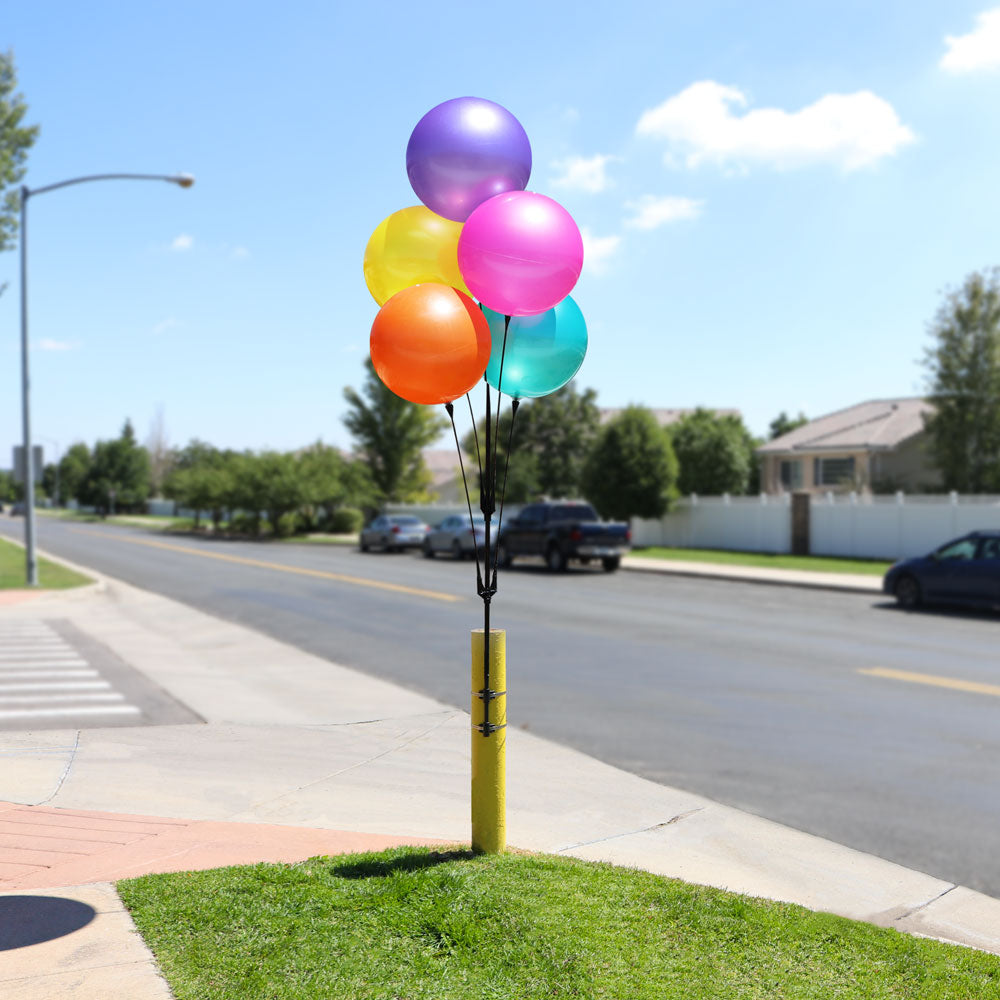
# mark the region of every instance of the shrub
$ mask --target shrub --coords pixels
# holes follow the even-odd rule
[[[237,513],[230,518],[226,526],[226,531],[233,534],[246,535],[253,535],[254,531],[253,519],[249,515],[242,513]]]
[[[326,526],[328,531],[335,534],[356,534],[362,529],[364,519],[361,511],[351,507],[342,507],[333,511],[327,522]]]
[[[273,532],[276,537],[288,537],[296,533],[300,525],[300,515],[296,512],[292,511],[284,514],[279,517]]]

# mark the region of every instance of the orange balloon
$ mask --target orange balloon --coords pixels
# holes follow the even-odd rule
[[[370,341],[371,358],[379,378],[395,394],[414,403],[437,404],[449,402],[465,394],[483,377],[491,352],[491,338],[487,319],[468,295],[444,284],[427,283],[410,286],[396,293],[382,306],[372,326]]]

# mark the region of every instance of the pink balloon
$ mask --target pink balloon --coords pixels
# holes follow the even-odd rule
[[[523,316],[546,311],[564,299],[576,284],[583,264],[583,244],[581,234],[570,214],[554,200],[534,192],[510,191],[494,196],[481,204],[468,216],[458,242],[458,264],[467,287],[478,300],[498,313],[513,316]]]

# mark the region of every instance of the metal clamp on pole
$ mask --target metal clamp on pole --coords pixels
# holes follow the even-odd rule
[[[500,697],[506,697],[507,691],[505,690],[497,691],[482,689],[473,694],[484,702],[484,720],[482,724],[474,725],[473,728],[487,736],[506,727],[506,723],[496,724],[489,722],[488,717],[488,704]]]
[[[472,850],[484,853],[501,853],[506,846],[505,793],[506,779],[505,768],[506,688],[505,665],[505,630],[491,629],[487,652],[485,629],[476,629],[471,632],[472,729],[471,780]]]

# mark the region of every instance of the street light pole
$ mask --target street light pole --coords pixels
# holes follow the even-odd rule
[[[29,189],[22,185],[20,205],[20,276],[22,379],[22,416],[23,434],[25,545],[26,557],[26,583],[30,588],[38,585],[37,565],[35,547],[34,477],[30,417],[30,392],[27,305],[27,208]]]
[[[37,563],[35,545],[34,487],[36,478],[33,460],[30,414],[30,395],[27,296],[27,205],[30,197],[74,184],[103,180],[158,180],[176,184],[184,189],[192,186],[194,179],[190,174],[169,175],[116,173],[83,176],[33,189],[23,185],[20,190],[20,282],[22,377],[22,418],[23,428],[26,582],[29,587],[38,586]]]

